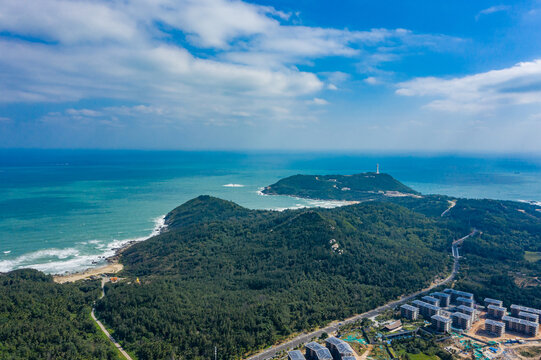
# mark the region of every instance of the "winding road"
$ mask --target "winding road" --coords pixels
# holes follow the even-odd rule
[[[452,255],[454,259],[453,269],[450,275],[446,278],[433,284],[427,288],[405,296],[372,310],[349,318],[342,321],[335,321],[325,327],[315,331],[307,333],[303,333],[292,339],[284,343],[270,347],[257,354],[245,359],[248,360],[267,360],[273,357],[283,351],[287,351],[298,346],[309,342],[313,339],[320,336],[324,333],[328,334],[337,331],[341,326],[353,323],[364,318],[371,318],[385,311],[405,303],[422,294],[426,293],[439,286],[448,284],[454,279],[458,271],[459,262],[458,247],[466,239],[480,232],[476,228],[471,233],[462,238],[457,240],[452,243]]]
[[[97,319],[95,315],[95,310],[93,306],[91,313],[92,318],[97,324],[101,330],[113,344],[120,352],[125,358],[129,360],[133,360],[130,356],[121,346],[111,335],[101,322]],[[107,278],[102,278],[101,283],[101,287],[102,293],[99,299],[101,299],[105,296],[104,287],[105,283],[110,279]]]

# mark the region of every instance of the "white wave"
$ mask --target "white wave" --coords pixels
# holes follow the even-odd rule
[[[242,184],[228,183],[230,184],[221,185],[224,187],[230,187],[239,188],[244,187],[246,186]]]
[[[529,200],[517,200],[520,202],[527,203],[534,206],[539,207],[541,207],[541,201]]]
[[[108,242],[100,240],[90,240],[78,244],[85,246],[85,250],[76,248],[56,249],[54,248],[35,251],[30,253],[24,254],[13,259],[7,259],[0,262],[0,272],[7,272],[18,269],[25,268],[32,268],[50,274],[58,274],[71,273],[85,270],[94,266],[98,266],[104,264],[107,258],[115,255],[117,250],[131,243],[143,241],[159,234],[166,228],[165,215],[154,219],[154,227],[149,236],[129,239],[116,239]],[[92,250],[96,253],[88,254],[80,254],[83,252],[88,252],[88,244],[94,245]]]
[[[9,250],[7,251],[3,251],[4,254],[8,254],[12,252]]]

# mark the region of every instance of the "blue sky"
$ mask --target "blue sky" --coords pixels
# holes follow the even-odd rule
[[[314,0],[237,1],[223,0],[33,0],[0,0],[0,147],[188,149],[243,149],[468,152],[541,152],[541,1],[384,1],[344,0],[335,2]]]

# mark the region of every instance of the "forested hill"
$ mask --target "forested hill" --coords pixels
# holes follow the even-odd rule
[[[374,173],[369,172],[350,175],[295,175],[280,180],[276,183],[267,187],[263,191],[264,194],[273,195],[288,195],[306,198],[319,199],[348,200],[372,200],[381,198],[385,196],[410,195],[419,195],[416,191],[398,181],[388,174]]]
[[[107,296],[97,304],[97,314],[114,332],[114,336],[139,359],[168,359],[175,355],[188,359],[211,358],[216,345],[221,359],[239,358],[253,351],[270,345],[294,332],[299,332],[376,307],[403,294],[425,287],[436,277],[447,275],[451,269],[449,246],[455,235],[436,221],[397,205],[381,203],[365,203],[333,209],[305,209],[280,212],[249,210],[225,201],[205,196],[189,201],[168,215],[169,224],[176,224],[167,232],[127,249],[121,257],[125,270],[122,276],[131,279],[139,277],[141,286],[126,281],[107,286]]]
[[[541,227],[541,207],[521,202],[481,199],[462,199],[449,197],[442,195],[424,195],[420,197],[412,196],[407,197],[385,196],[375,199],[400,205],[434,219],[441,225],[457,234],[461,233],[465,234],[476,228],[479,234],[466,240],[460,252],[462,257],[458,280],[455,287],[475,293],[477,298],[491,297],[503,300],[506,306],[515,303],[533,307],[541,308]],[[361,200],[374,200],[363,195],[358,198],[351,198],[353,192],[345,191],[319,191],[318,187],[326,189],[329,176],[298,176],[291,178],[286,178],[267,188],[267,193],[282,193],[304,197],[324,199]],[[315,178],[326,180],[317,182]],[[312,179],[305,182],[301,179]]]

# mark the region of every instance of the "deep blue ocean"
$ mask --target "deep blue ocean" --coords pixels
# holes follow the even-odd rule
[[[81,270],[103,261],[102,256],[112,255],[115,247],[133,239],[144,239],[151,234],[167,212],[186,201],[201,194],[207,194],[234,201],[249,208],[268,209],[296,208],[310,206],[337,206],[337,203],[305,200],[282,196],[263,196],[258,192],[261,188],[287,176],[300,173],[311,174],[348,174],[375,170],[377,162],[382,172],[388,173],[404,183],[423,193],[436,193],[462,197],[541,201],[541,157],[379,155],[375,154],[190,152],[170,151],[19,150],[0,150],[0,272],[26,267],[31,267],[50,273],[61,273]]]

